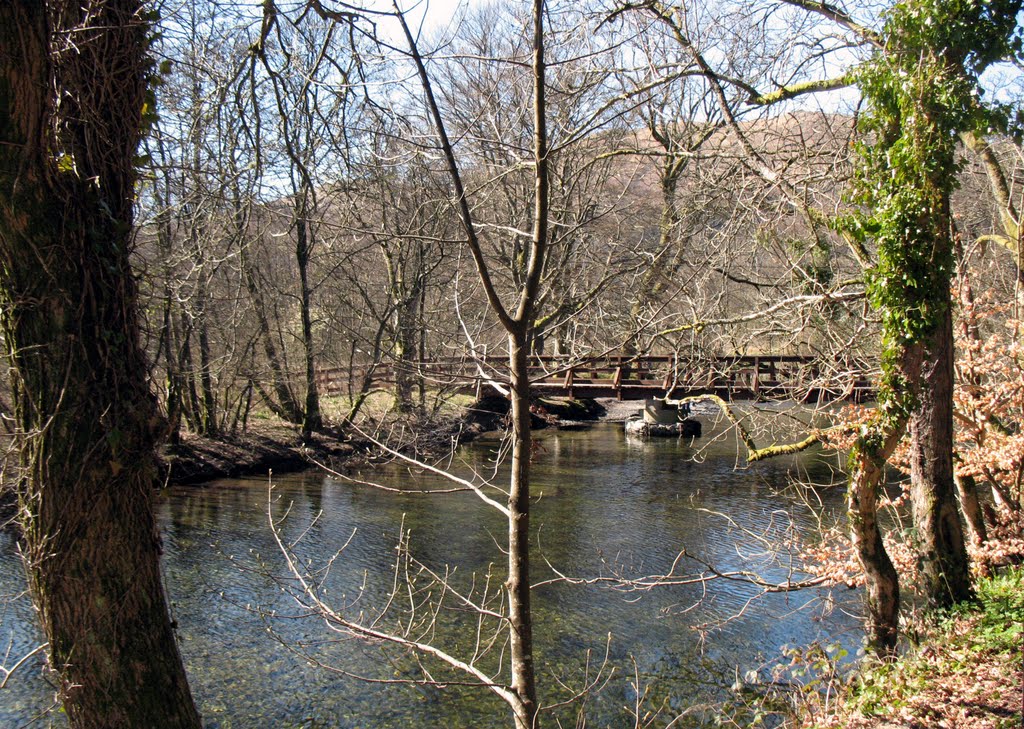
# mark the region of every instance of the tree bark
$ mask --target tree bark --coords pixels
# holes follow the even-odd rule
[[[157,243],[161,258],[164,265],[161,307],[162,312],[161,319],[162,328],[160,344],[154,358],[158,364],[162,356],[164,361],[166,383],[165,404],[168,424],[167,429],[169,443],[176,445],[180,442],[180,427],[182,416],[183,379],[179,369],[180,362],[178,336],[175,314],[175,298],[171,283],[172,273],[171,256],[173,233],[171,229],[169,214],[166,210],[167,200],[161,196],[158,187],[157,202],[161,209],[157,217]]]
[[[972,544],[976,547],[983,545],[987,540],[987,530],[978,493],[976,479],[972,476],[955,477],[954,481],[962,512],[966,523],[968,535]]]
[[[419,315],[420,291],[414,290],[397,302],[395,316],[394,362],[395,374],[395,393],[397,408],[402,412],[412,412],[415,408],[413,392],[416,376],[417,334],[417,322]]]
[[[926,594],[933,606],[944,607],[973,597],[968,559],[956,499],[953,466],[953,356],[952,313],[950,304],[924,347],[918,405],[910,419],[911,499],[916,539]]]
[[[209,334],[209,318],[207,312],[209,301],[209,283],[212,277],[205,266],[200,264],[195,295],[195,323],[199,345],[200,367],[199,371],[201,392],[201,410],[197,421],[199,434],[211,437],[216,436],[220,431],[218,409],[213,379],[213,360]]]
[[[883,478],[885,460],[877,455],[858,451],[855,456],[855,465],[848,492],[848,516],[850,524],[851,540],[865,574],[866,600],[868,611],[866,632],[869,647],[877,656],[888,657],[894,655],[897,647],[900,591],[898,575],[885,547],[877,520],[878,493]]]
[[[851,473],[848,494],[848,514],[851,542],[864,572],[868,613],[866,631],[868,646],[874,653],[885,659],[894,657],[897,647],[900,592],[899,577],[885,547],[878,519],[878,496],[884,482],[886,464],[903,438],[912,414],[904,412],[898,405],[916,391],[914,383],[921,381],[926,349],[922,344],[901,345],[894,366],[901,375],[890,380],[902,389],[885,394],[882,409],[889,405],[892,410],[891,415],[878,418],[868,431],[859,437],[851,453],[850,469]]]
[[[176,644],[159,575],[159,542],[151,501],[156,474],[155,439],[163,426],[148,386],[136,321],[136,287],[130,265],[134,168],[144,102],[147,34],[141,4],[134,0],[26,2],[0,2],[0,292],[3,302],[0,320],[11,368],[22,475],[18,491],[30,590],[48,641],[50,658],[71,727],[143,727],[196,728],[200,726]]]
[[[413,372],[417,369],[414,360],[417,350],[417,326],[420,316],[419,306],[421,299],[421,256],[416,256],[417,267],[411,285],[408,279],[408,254],[400,248],[392,250],[392,240],[384,240],[379,245],[388,275],[388,290],[392,303],[392,348],[396,406],[399,412],[408,413],[414,411],[413,392]]]
[[[529,344],[525,334],[513,333],[509,335],[511,381],[510,385],[512,438],[511,473],[508,503],[508,587],[510,639],[511,687],[522,704],[515,708],[515,722],[517,729],[534,729],[537,725],[537,700],[533,652],[530,574],[529,524],[530,468],[532,437],[530,429],[528,361]]]

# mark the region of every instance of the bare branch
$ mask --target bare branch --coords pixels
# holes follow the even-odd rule
[[[878,48],[882,48],[882,39],[876,32],[858,23],[847,13],[838,7],[822,0],[818,1],[810,0],[781,0],[786,4],[806,10],[820,15],[853,32],[866,42]]]
[[[865,291],[854,291],[819,294],[796,295],[779,301],[763,309],[733,317],[727,317],[719,319],[696,321],[659,331],[652,336],[656,338],[687,331],[698,331],[713,326],[722,326],[758,320],[784,309],[792,307],[814,305],[822,303],[860,300],[864,298]]]

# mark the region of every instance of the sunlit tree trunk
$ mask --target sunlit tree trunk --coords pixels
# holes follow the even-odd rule
[[[163,425],[148,387],[136,320],[136,285],[130,265],[134,168],[145,95],[145,54],[147,31],[141,4],[133,0],[27,2],[16,0],[0,4],[0,320],[13,372],[16,423],[22,470],[18,496],[31,594],[49,644],[49,655],[70,725],[83,728],[200,727],[175,641],[158,567],[159,543],[151,501],[157,471],[153,443]]]
[[[878,521],[878,495],[884,480],[885,460],[882,453],[871,453],[859,448],[854,455],[848,494],[848,516],[850,524],[851,541],[865,574],[866,602],[868,610],[866,630],[868,645],[877,656],[893,656],[897,647],[900,591],[898,575],[885,547]],[[891,443],[885,450],[891,451],[898,440],[890,438]]]
[[[546,73],[544,30],[545,0],[532,0],[533,143],[534,195],[530,241],[521,271],[514,309],[506,308],[495,286],[481,244],[456,157],[428,75],[411,30],[401,15],[397,15],[416,64],[424,93],[451,179],[468,248],[473,258],[489,307],[507,334],[510,367],[511,433],[511,469],[507,508],[508,542],[507,546],[508,574],[506,585],[508,603],[510,692],[499,692],[512,709],[516,729],[538,729],[540,723],[533,650],[529,535],[531,435],[530,431],[528,359],[549,243],[550,199],[550,180],[545,81]]]
[[[529,343],[521,332],[515,332],[509,335],[511,382],[511,417],[512,443],[508,527],[508,573],[511,670],[512,674],[511,687],[521,701],[521,707],[516,711],[515,720],[517,729],[531,729],[536,726],[537,699],[533,650],[531,602],[530,595],[529,503],[530,493],[530,466],[532,442],[529,405],[530,389],[527,369],[529,350]]]
[[[915,535],[926,594],[933,604],[944,607],[969,598],[973,595],[968,561],[956,498],[953,468],[953,349],[951,307],[947,307],[939,325],[925,344],[918,406],[910,420],[911,500]]]

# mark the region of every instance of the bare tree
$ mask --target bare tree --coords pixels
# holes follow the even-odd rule
[[[440,327],[434,316],[428,323],[427,306],[439,287],[454,280],[453,260],[449,252],[454,221],[443,178],[419,152],[418,148],[403,141],[401,132],[410,130],[413,121],[398,115],[396,119],[379,118],[368,132],[365,158],[356,163],[358,175],[345,192],[349,201],[343,224],[360,244],[372,242],[374,261],[362,257],[352,258],[358,279],[370,280],[369,273],[383,264],[381,301],[369,304],[380,311],[380,324],[387,332],[390,354],[387,360],[393,371],[395,401],[399,411],[405,413],[417,410],[420,417],[426,417],[426,389],[431,373],[422,369],[428,361],[428,336]],[[413,389],[419,390],[414,400]]]
[[[255,342],[238,323],[244,316],[235,266],[243,240],[250,234],[250,219],[259,179],[254,173],[253,150],[246,130],[250,123],[231,83],[242,52],[248,47],[239,35],[240,16],[203,4],[176,7],[158,44],[163,56],[159,103],[160,116],[145,142],[145,170],[139,195],[140,257],[149,275],[146,280],[152,290],[142,292],[155,302],[145,309],[159,309],[161,315],[147,323],[155,365],[166,379],[164,400],[174,438],[182,420],[191,431],[213,436],[237,424],[238,406],[251,397],[250,378],[242,374],[252,357]]]

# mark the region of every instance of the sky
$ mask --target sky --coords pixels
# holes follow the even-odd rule
[[[459,15],[467,6],[480,4],[482,0],[399,0],[399,6],[407,12],[411,27],[415,28],[422,23],[422,30],[432,32],[439,31],[453,24],[457,19]],[[390,10],[393,6],[391,0],[373,0],[366,5],[383,10]]]

